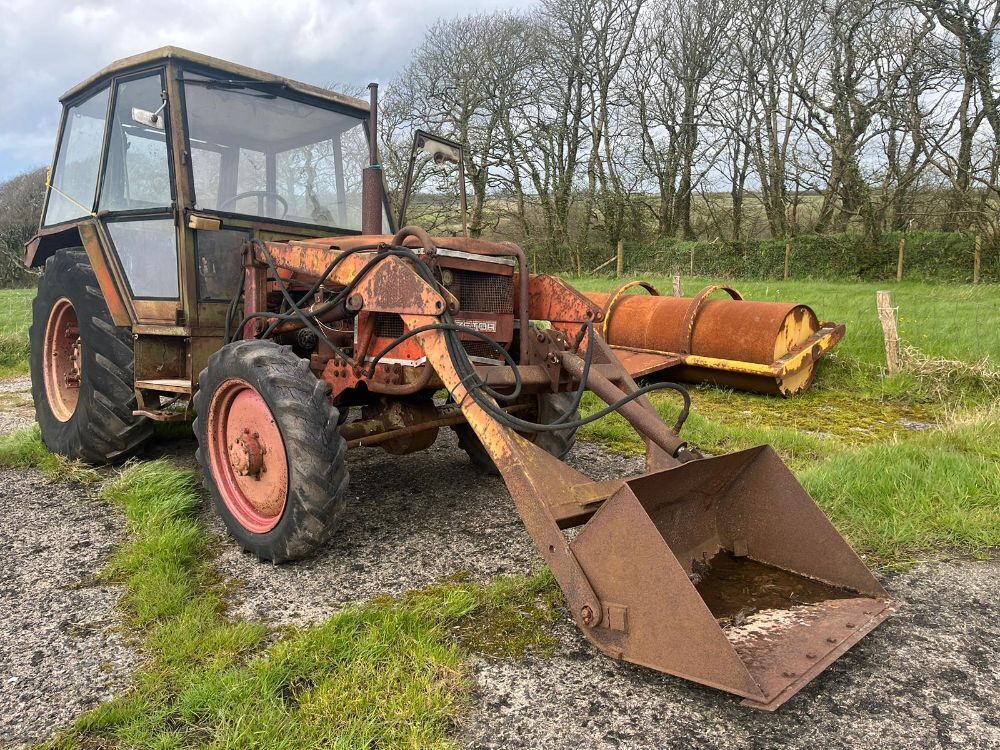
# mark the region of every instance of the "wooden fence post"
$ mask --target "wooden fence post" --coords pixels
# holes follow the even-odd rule
[[[898,253],[896,277],[896,282],[901,282],[903,277],[904,261],[904,256],[906,245],[906,237],[904,234],[900,239],[898,247]]]
[[[973,283],[977,285],[980,281],[982,256],[982,239],[980,234],[977,234],[975,240],[974,258],[973,277]]]
[[[891,293],[887,291],[877,291],[877,309],[883,331],[886,355],[887,371],[890,375],[900,370],[900,351],[896,312],[891,303]]]
[[[673,275],[673,297],[683,297],[683,292],[681,280],[681,275]]]
[[[792,247],[790,242],[786,242],[785,247],[784,264],[783,279],[787,281],[789,277],[790,265],[790,260]]]
[[[616,267],[616,276],[619,277],[623,276],[624,272],[624,244],[623,240],[619,239],[617,245],[617,252],[616,256],[617,260]]]
[[[694,276],[694,259],[695,255],[694,248],[694,243],[692,242],[690,250],[690,261],[689,270],[691,275]]]

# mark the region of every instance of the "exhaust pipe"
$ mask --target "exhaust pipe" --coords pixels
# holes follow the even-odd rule
[[[378,161],[378,84],[373,82],[368,85],[370,96],[369,125],[369,166],[364,169],[362,175],[362,235],[381,235],[383,231],[382,219],[383,213],[383,187],[382,166]]]

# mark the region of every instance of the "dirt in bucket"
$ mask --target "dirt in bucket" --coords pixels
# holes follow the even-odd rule
[[[834,599],[852,598],[859,595],[848,590],[835,587],[768,565],[742,557],[736,557],[731,552],[723,550],[707,561],[696,566],[696,588],[716,619],[732,621],[741,619],[761,610],[784,609]]]

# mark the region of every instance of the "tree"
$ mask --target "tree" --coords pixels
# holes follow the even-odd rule
[[[0,184],[0,283],[8,286],[25,282],[32,275],[23,267],[24,244],[35,235],[38,229],[45,191],[45,168],[39,168],[16,176]]]

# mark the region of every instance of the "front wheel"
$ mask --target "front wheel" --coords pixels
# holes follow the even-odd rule
[[[193,426],[199,443],[197,457],[215,508],[231,534],[243,548],[263,559],[281,562],[306,557],[333,533],[345,508],[345,494],[349,479],[346,463],[346,444],[338,430],[339,411],[329,403],[330,386],[313,375],[307,361],[294,354],[291,348],[268,341],[250,340],[228,344],[214,354],[200,377],[194,404],[198,415]]]

